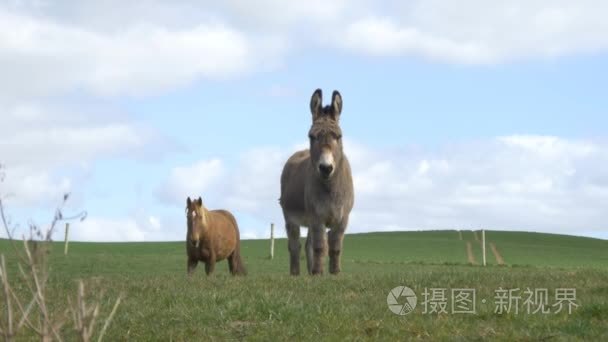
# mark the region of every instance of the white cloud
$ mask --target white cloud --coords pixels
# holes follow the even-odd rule
[[[161,226],[161,223],[158,217],[152,216],[150,216],[148,220],[149,220],[150,227],[155,230],[160,230]]]
[[[606,236],[608,217],[604,207],[608,200],[608,155],[607,142],[570,140],[547,136],[506,136],[487,141],[448,146],[432,151],[415,151],[399,149],[372,149],[350,141],[346,142],[346,152],[352,164],[356,195],[355,205],[348,232],[420,229],[478,229],[523,230],[596,236]],[[296,148],[264,148],[251,150],[243,155],[234,167],[224,169],[214,184],[206,183],[207,192],[202,195],[212,199],[213,207],[224,207],[263,222],[276,222],[282,228],[282,217],[278,203],[280,173],[285,161]],[[258,237],[260,230],[244,226],[243,233]],[[182,206],[183,199],[179,198],[175,204]]]
[[[70,231],[71,240],[76,241],[95,241],[99,242],[122,241],[145,241],[145,230],[137,224],[135,220],[129,219],[110,219],[90,217],[82,222],[76,223]]]
[[[473,0],[455,2],[433,0],[383,5],[391,10],[376,10],[343,24],[344,30],[335,35],[337,44],[350,50],[376,56],[420,56],[434,60],[470,64],[485,64],[507,62],[520,59],[549,58],[581,53],[597,52],[608,48],[608,36],[602,33],[608,31],[608,24],[602,15],[608,10],[608,5],[602,1],[573,2],[569,1],[511,1],[501,3]]]
[[[0,150],[6,163],[21,165],[25,164],[39,166],[43,164],[62,163],[72,159],[88,160],[100,155],[116,153],[121,153],[125,150],[142,148],[146,142],[146,137],[133,126],[125,123],[109,123],[101,126],[89,126],[63,127],[53,126],[33,128],[7,135],[0,139]]]
[[[603,174],[608,157],[604,150],[606,143],[585,141],[571,141],[554,137],[530,136],[510,136],[491,141],[449,147],[440,151],[412,154],[402,153],[392,156],[388,153],[362,153],[363,157],[353,160],[358,201],[352,228],[360,230],[372,230],[392,226],[404,229],[471,228],[481,227],[514,230],[529,230],[576,234],[580,231],[595,232],[596,236],[608,230],[604,225],[607,218],[601,204],[608,201],[606,195],[607,183],[598,184],[598,176]],[[590,191],[599,188],[603,191]]]
[[[217,8],[219,12],[232,19],[234,23],[249,29],[272,31],[288,31],[300,26],[323,26],[337,20],[341,20],[353,10],[358,11],[366,1],[354,0],[349,1],[341,0],[337,0],[329,2],[321,0],[295,0],[287,2],[281,2],[270,0],[262,0],[247,2],[236,0],[228,0],[217,4]]]
[[[11,196],[9,200],[18,206],[39,205],[54,207],[65,192],[70,192],[79,186],[90,171],[92,163],[103,158],[122,156],[141,158],[153,153],[157,159],[174,146],[156,130],[123,117],[119,118],[114,114],[98,114],[85,108],[71,108],[46,104],[36,103],[7,106],[0,105],[0,111],[3,111],[0,129],[0,163],[6,167],[6,178],[2,185],[1,194]]]
[[[548,58],[607,50],[608,46],[608,25],[603,16],[608,7],[604,1],[513,1],[498,4],[479,0],[467,0],[463,2],[429,1],[398,2],[394,1],[373,2],[364,0],[349,2],[293,1],[282,3],[264,0],[253,2],[231,1],[217,3],[148,1],[141,3],[83,1],[75,4],[24,2],[16,5],[0,4],[0,99],[24,98],[82,90],[99,95],[147,95],[186,85],[200,79],[218,80],[279,66],[288,52],[297,53],[306,49],[335,48],[376,56],[420,56],[434,60],[470,64],[498,63],[531,58]]]
[[[27,168],[13,168],[8,171],[7,177],[2,184],[2,191],[1,195],[5,196],[8,203],[19,206],[35,204],[52,205],[58,204],[62,196],[72,190],[73,183],[69,177],[56,177],[43,170],[38,170]]]
[[[243,236],[255,237],[261,234],[260,229],[266,229],[267,222],[275,222],[280,224],[282,217],[278,200],[280,193],[279,180],[283,164],[292,152],[306,147],[305,143],[281,148],[275,147],[261,147],[253,148],[241,154],[234,163],[224,162],[218,159],[204,160],[188,165],[175,167],[171,172],[167,180],[162,183],[157,193],[161,201],[179,208],[184,208],[186,196],[201,196],[205,204],[211,209],[225,208],[240,216],[239,225],[242,218],[248,221],[240,227]],[[250,225],[259,221],[264,222],[264,227]],[[175,210],[176,215],[182,212]]]
[[[592,236],[606,238],[608,233],[605,223],[608,219],[604,206],[608,201],[608,163],[607,142],[571,140],[547,136],[507,136],[490,140],[453,145],[430,151],[416,151],[405,149],[374,149],[346,140],[346,149],[354,174],[356,200],[348,232],[432,229],[475,229],[522,230]],[[185,195],[200,194],[209,207],[229,209],[237,215],[243,238],[267,237],[267,222],[276,222],[276,236],[284,236],[282,216],[278,202],[280,172],[287,157],[303,145],[295,146],[282,148],[262,147],[247,151],[233,164],[213,159],[175,168],[159,192],[161,199],[179,209],[168,211],[162,216],[139,210],[133,215],[115,219],[94,217],[74,226],[74,239],[92,241],[143,241],[182,240],[185,229],[182,209]],[[192,174],[203,176],[195,184],[190,180]]]
[[[208,192],[209,187],[220,181],[220,177],[223,176],[224,169],[222,161],[218,159],[210,159],[201,161],[189,166],[179,167],[172,169],[168,178],[159,190],[159,197],[166,203],[172,203],[181,206],[185,206],[187,196],[193,197],[197,197]]]
[[[298,93],[295,87],[288,86],[279,84],[275,84],[271,86],[264,92],[261,94],[264,95],[269,96],[275,98],[284,98],[293,97]]]
[[[534,154],[542,158],[557,159],[562,158],[565,156],[580,158],[588,157],[598,152],[599,146],[589,142],[581,141],[568,141],[554,137],[523,135],[514,135],[498,138],[501,142],[509,146],[518,147],[528,153]]]
[[[21,206],[53,200],[75,187],[93,162],[105,157],[162,153],[167,149],[158,132],[130,120],[126,114],[104,102],[128,95],[148,95],[182,86],[201,79],[222,80],[280,65],[288,50],[295,54],[305,50],[330,52],[336,48],[377,56],[420,56],[446,62],[481,64],[604,51],[608,46],[608,23],[603,17],[608,5],[600,1],[513,1],[498,4],[479,0],[452,2],[435,0],[406,2],[336,1],[330,4],[300,0],[282,3],[272,1],[203,3],[190,1],[164,2],[81,1],[74,3],[35,1],[0,4],[0,163],[7,164],[8,176],[1,191],[13,193]],[[483,143],[447,147],[443,150],[421,152],[373,150],[351,143],[347,151],[353,162],[358,195],[352,226],[354,230],[471,225],[485,225],[544,230],[573,231],[572,225],[598,233],[605,219],[600,208],[608,193],[605,143],[566,140],[554,137],[510,136]],[[203,161],[172,170],[159,192],[164,201],[182,206],[185,196],[199,194],[220,206],[235,208],[259,220],[281,222],[278,179],[284,161],[295,148],[257,148],[246,152],[233,166],[221,159]],[[116,219],[103,223],[129,226],[131,240],[169,225],[171,220],[151,213],[134,219]],[[288,96],[296,91],[279,83],[266,91],[273,96]],[[93,235],[101,225],[99,219],[88,226]]]
[[[70,240],[79,241],[116,242],[125,241],[169,241],[182,240],[186,232],[185,223],[176,219],[172,220],[153,215],[148,214],[147,219],[141,216],[147,213],[139,212],[112,218],[96,216],[88,217],[84,221],[72,222],[70,230]]]
[[[272,57],[264,54],[275,52],[276,46],[272,39],[249,37],[219,22],[200,23],[187,28],[173,28],[153,23],[135,22],[116,32],[95,31],[42,17],[14,13],[0,9],[0,71],[3,75],[0,84],[4,96],[18,96],[55,94],[75,89],[83,89],[100,95],[129,94],[145,94],[186,84],[199,78],[220,79],[240,74],[265,64]]]
[[[376,56],[397,56],[410,54],[433,58],[466,63],[481,63],[492,61],[497,58],[493,51],[479,42],[457,42],[441,36],[437,36],[421,31],[416,27],[401,27],[390,18],[368,17],[352,23],[348,27],[343,37],[340,38],[340,44],[346,48]]]
[[[252,232],[245,232],[240,235],[240,238],[246,240],[258,239],[260,238],[256,233]]]

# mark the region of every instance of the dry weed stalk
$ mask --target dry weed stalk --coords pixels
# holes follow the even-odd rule
[[[86,216],[86,211],[70,217],[64,217],[62,209],[69,198],[69,194],[64,194],[62,203],[57,209],[49,227],[43,231],[36,223],[29,222],[30,234],[30,239],[23,238],[23,248],[18,247],[17,241],[13,236],[17,226],[11,228],[12,224],[6,214],[3,199],[0,193],[0,219],[9,241],[13,248],[22,282],[28,290],[29,296],[18,293],[13,289],[14,280],[9,279],[9,274],[4,255],[0,254],[0,282],[5,311],[5,319],[0,322],[0,336],[4,337],[4,341],[14,341],[17,335],[27,328],[39,337],[41,341],[63,340],[62,328],[72,319],[76,333],[81,341],[87,342],[92,340],[99,317],[100,305],[99,300],[90,304],[86,303],[84,282],[80,279],[75,304],[68,298],[68,310],[58,313],[52,312],[47,303],[47,283],[49,275],[49,268],[48,261],[51,249],[52,236],[59,222],[77,219],[84,220]],[[105,318],[103,327],[98,336],[98,341],[101,341],[121,301],[119,295],[110,314]],[[0,184],[4,179],[3,167],[0,163]]]

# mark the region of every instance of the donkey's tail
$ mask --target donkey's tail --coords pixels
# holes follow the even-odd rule
[[[247,275],[247,271],[244,264],[241,256],[240,235],[238,225],[236,225],[236,247],[235,249],[233,258],[234,262],[233,274],[236,275]]]

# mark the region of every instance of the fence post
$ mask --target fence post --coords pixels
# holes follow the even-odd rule
[[[270,259],[272,260],[274,256],[274,223],[271,223],[271,227],[270,242]]]
[[[66,223],[65,230],[65,242],[64,251],[64,255],[67,255],[68,253],[69,234],[69,223]]]
[[[486,266],[486,251],[485,234],[485,229],[482,229],[482,246],[483,262],[483,266]]]

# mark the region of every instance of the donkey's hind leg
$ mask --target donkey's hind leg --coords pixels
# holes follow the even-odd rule
[[[290,275],[300,275],[300,252],[301,248],[300,239],[300,226],[289,222],[285,224],[288,237],[288,247],[290,254]]]
[[[306,254],[307,266],[308,274],[311,275],[312,273],[313,257],[313,253],[312,236],[311,229],[308,229],[307,238],[305,244],[305,250]]]

